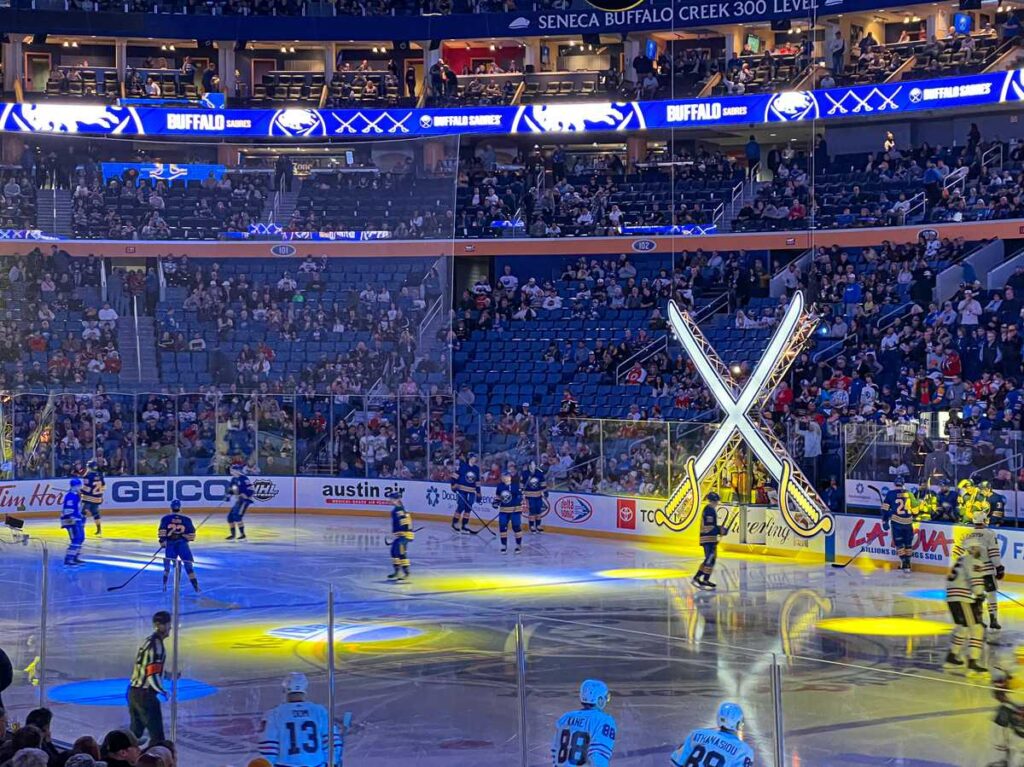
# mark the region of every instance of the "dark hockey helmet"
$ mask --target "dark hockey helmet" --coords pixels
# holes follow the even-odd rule
[[[170,508],[172,512],[179,512],[182,507],[181,501],[178,499],[173,499],[170,504]]]
[[[710,502],[716,502],[720,501],[720,495],[715,492],[711,492],[706,495],[706,500]]]
[[[91,460],[87,461],[85,465],[88,470],[95,470],[99,467],[96,461],[91,459]]]

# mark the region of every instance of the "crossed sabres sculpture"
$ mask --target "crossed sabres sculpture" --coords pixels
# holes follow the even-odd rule
[[[725,416],[712,437],[697,455],[686,458],[684,480],[673,491],[664,509],[656,512],[656,523],[678,532],[688,528],[696,519],[703,498],[702,485],[716,464],[744,441],[778,485],[779,506],[784,519],[795,534],[807,538],[833,530],[833,519],[820,495],[794,462],[786,449],[758,414],[812,335],[820,320],[812,308],[805,311],[803,294],[798,290],[792,298],[764,353],[745,384],[741,385],[718,356],[692,318],[672,301],[668,307],[669,323],[674,335],[682,345]]]

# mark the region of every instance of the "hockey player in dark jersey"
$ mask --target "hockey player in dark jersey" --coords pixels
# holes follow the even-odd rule
[[[911,573],[911,561],[913,550],[914,524],[914,514],[908,492],[904,488],[903,478],[897,478],[894,483],[895,487],[887,492],[884,498],[882,506],[882,517],[883,529],[887,531],[892,527],[892,544],[896,551],[901,563],[900,570],[907,574]]]
[[[543,533],[542,516],[548,493],[545,472],[537,464],[536,460],[531,460],[521,476],[521,483],[527,504],[529,530],[534,533]]]
[[[716,492],[709,492],[706,498],[706,504],[701,515],[699,541],[704,551],[704,559],[700,567],[692,580],[693,585],[701,589],[714,589],[717,585],[710,580],[717,558],[717,547],[719,539],[727,534],[727,529],[718,523],[717,508],[720,497]]]
[[[457,507],[452,519],[452,529],[456,532],[469,532],[469,521],[473,506],[479,499],[479,486],[480,470],[477,464],[477,457],[475,453],[469,453],[465,461],[460,461],[457,468],[452,476],[451,487],[457,498]],[[461,529],[459,523],[461,516]]]
[[[994,491],[989,481],[982,481],[979,485],[979,492],[981,497],[989,504],[988,525],[993,527],[1002,526],[1005,517],[1006,497],[1000,493]]]
[[[83,485],[81,493],[83,514],[91,516],[95,524],[95,535],[102,536],[101,511],[100,507],[103,501],[105,486],[105,479],[95,460],[89,460],[86,464],[86,471],[83,478]]]
[[[229,489],[229,493],[234,496],[235,500],[229,513],[227,519],[230,529],[230,534],[226,540],[235,540],[237,531],[239,541],[246,540],[244,517],[253,500],[253,486],[245,472],[244,467],[233,467],[231,471],[233,475]]]
[[[164,567],[163,584],[166,591],[172,562],[176,559],[181,560],[188,578],[196,592],[201,591],[194,570],[194,558],[189,545],[195,540],[196,530],[192,520],[181,512],[181,501],[176,499],[170,503],[170,514],[165,515],[161,520],[158,532],[159,543],[164,550]]]
[[[402,489],[394,488],[385,491],[385,496],[394,502],[390,513],[392,538],[390,548],[393,570],[388,579],[394,581],[403,581],[409,578],[410,572],[410,564],[408,556],[408,543],[414,539],[411,516],[404,506],[402,499]]]
[[[508,529],[511,524],[516,542],[515,553],[521,553],[522,532],[521,521],[524,500],[519,482],[514,480],[510,473],[505,472],[496,488],[496,494],[493,505],[499,509],[499,528],[502,554],[507,551],[508,535]]]

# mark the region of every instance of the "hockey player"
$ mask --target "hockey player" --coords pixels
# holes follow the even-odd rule
[[[531,533],[542,533],[543,529],[541,519],[548,493],[545,472],[538,465],[536,461],[531,459],[525,471],[522,472],[521,479],[528,508],[528,526]]]
[[[234,496],[235,500],[229,513],[227,519],[230,529],[230,534],[225,540],[236,540],[236,527],[239,541],[246,540],[244,517],[253,499],[253,486],[245,472],[245,467],[232,467],[232,479],[229,488],[229,493]]]
[[[581,708],[564,713],[557,722],[551,750],[553,767],[586,765],[596,767],[607,767],[611,758],[616,736],[616,724],[614,718],[603,710],[611,699],[607,685],[603,681],[588,679],[581,684],[579,693]]]
[[[480,471],[477,465],[477,457],[475,453],[469,453],[465,461],[460,461],[456,470],[453,474],[451,486],[457,498],[457,504],[455,513],[452,519],[452,529],[457,533],[469,533],[469,521],[473,506],[479,499],[479,481]],[[461,516],[461,530],[458,524]]]
[[[718,522],[717,507],[720,497],[716,492],[709,492],[706,498],[707,503],[702,513],[699,541],[704,551],[704,560],[692,580],[694,586],[701,589],[714,589],[717,585],[710,580],[717,559],[717,548],[719,539],[727,534],[727,528]]]
[[[496,494],[493,505],[499,509],[499,528],[502,554],[507,552],[508,536],[508,530],[511,523],[516,542],[514,553],[520,553],[522,538],[521,519],[524,501],[519,482],[515,480],[509,472],[505,472],[496,488]]]
[[[741,739],[740,733],[743,723],[743,712],[739,705],[729,702],[724,702],[719,705],[717,716],[718,728],[697,729],[690,733],[683,744],[671,755],[671,763],[677,767],[685,767],[709,765],[713,764],[717,767],[753,767],[753,749]]]
[[[976,538],[968,541],[962,554],[955,559],[947,579],[947,604],[955,624],[950,650],[947,654],[944,666],[947,670],[961,669],[965,666],[962,658],[965,644],[969,644],[967,669],[970,674],[984,674],[988,672],[980,663],[983,641],[983,627],[981,615],[981,607],[984,597],[983,565],[981,559],[984,555],[981,540]]]
[[[998,580],[1002,580],[1005,574],[1005,569],[1001,562],[1000,547],[996,534],[987,527],[987,515],[982,511],[975,511],[972,529],[965,538],[954,545],[953,556],[958,556],[968,549],[972,542],[977,542],[981,552],[979,558],[981,563],[989,620],[988,627],[996,631],[1002,628],[998,620]]]
[[[308,681],[305,674],[294,672],[288,675],[283,682],[285,702],[268,711],[261,722],[259,752],[275,767],[326,767],[330,760],[329,749],[334,748],[334,764],[341,767],[343,754],[343,740],[341,732],[337,725],[332,725],[328,711],[324,706],[306,700]]]
[[[158,532],[160,546],[164,549],[164,563],[163,586],[166,591],[172,562],[176,559],[181,559],[188,578],[196,593],[201,591],[194,570],[194,558],[189,545],[196,538],[196,530],[191,518],[181,513],[181,501],[175,498],[170,505],[170,514],[165,515],[161,520]]]
[[[938,511],[937,509],[936,519],[944,521],[956,522],[960,521],[959,500],[959,491],[951,487],[948,479],[943,479],[939,491],[937,501]]]
[[[991,526],[1001,526],[1005,517],[1006,497],[1000,493],[994,492],[989,481],[982,481],[979,486],[979,495],[989,504],[989,511],[988,524]]]
[[[897,478],[894,483],[895,487],[887,492],[882,504],[882,521],[884,530],[889,531],[892,527],[892,545],[896,550],[901,564],[899,569],[908,575],[911,571],[911,561],[913,549],[914,524],[914,517],[908,492],[904,490],[904,483],[902,478]]]
[[[69,484],[69,489],[64,495],[61,513],[61,526],[68,532],[69,542],[64,561],[65,566],[75,566],[83,564],[80,554],[85,537],[84,526],[84,519],[81,508],[81,502],[80,489],[83,481],[77,477],[71,477]]]
[[[394,571],[387,578],[392,581],[404,581],[409,577],[410,569],[408,555],[408,543],[414,539],[414,533],[412,529],[412,518],[402,502],[402,490],[398,488],[392,488],[385,491],[385,497],[394,501],[391,511],[391,524],[392,540],[390,546],[390,552]]]
[[[998,759],[988,767],[1014,767],[1020,764],[1019,758],[1024,750],[1024,680],[1012,660],[1003,667],[994,667],[992,673],[993,693],[999,704],[994,721],[994,744]]]
[[[987,513],[989,509],[988,503],[981,492],[981,488],[968,478],[960,481],[957,486],[960,491],[960,502],[961,518],[964,523],[971,524],[973,521],[974,512],[979,511],[984,511]]]
[[[100,506],[103,501],[105,486],[105,479],[95,460],[89,460],[86,464],[86,469],[81,497],[83,502],[83,512],[91,516],[95,524],[95,533],[98,537],[102,536],[101,510]]]

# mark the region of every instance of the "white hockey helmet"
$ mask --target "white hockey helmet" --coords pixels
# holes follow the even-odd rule
[[[610,699],[610,693],[606,684],[602,681],[594,679],[589,679],[582,682],[579,693],[580,701],[583,705],[591,705],[599,709],[604,709]]]
[[[308,680],[305,674],[298,672],[291,672],[283,681],[282,686],[286,695],[297,694],[306,695],[308,688]]]
[[[730,702],[722,702],[718,709],[717,716],[718,724],[720,728],[735,732],[739,730],[743,725],[744,717],[742,709],[738,704]]]
[[[988,520],[988,513],[982,510],[978,510],[973,512],[972,520],[974,525],[983,525],[987,524]]]

